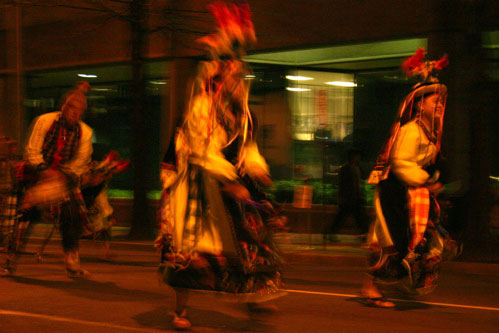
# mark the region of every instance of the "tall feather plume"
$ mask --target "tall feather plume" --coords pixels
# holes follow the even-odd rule
[[[406,73],[407,77],[417,76],[415,75],[421,76],[423,82],[437,82],[438,80],[436,77],[436,72],[445,68],[449,63],[446,53],[441,59],[432,61],[424,60],[426,53],[425,49],[423,47],[419,47],[413,56],[409,57],[402,63],[401,67]]]
[[[227,108],[229,100],[236,101],[240,107],[242,112],[237,118],[237,132],[232,137],[228,138],[226,145],[230,145],[241,134],[243,146],[250,142],[252,138],[251,128],[253,128],[252,120],[248,104],[250,81],[244,80],[244,76],[250,72],[250,68],[241,61],[247,48],[257,42],[251,16],[251,12],[248,4],[240,1],[236,4],[222,1],[215,1],[207,7],[215,19],[216,25],[216,32],[198,39],[197,42],[204,46],[210,57],[210,61],[203,61],[200,65],[197,78],[197,85],[193,85],[193,89],[191,93],[191,104],[195,94],[194,88],[199,87],[197,93],[205,95],[210,101],[210,105],[207,109],[207,140],[211,140],[211,134],[216,125],[218,113]],[[245,158],[244,154],[245,150],[241,149],[237,167],[240,168]]]
[[[221,56],[228,56],[236,58],[244,55],[245,49],[256,42],[256,37],[251,17],[251,12],[249,7],[246,3],[237,4],[228,4],[221,1],[216,1],[208,6],[208,8],[216,20],[217,26],[217,32],[198,39],[198,42],[204,45],[209,51],[211,56],[215,59]]]

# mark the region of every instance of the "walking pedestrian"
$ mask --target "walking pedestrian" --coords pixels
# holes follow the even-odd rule
[[[361,151],[353,148],[348,151],[348,162],[341,166],[338,175],[338,212],[331,227],[331,236],[330,240],[334,241],[338,241],[337,234],[340,231],[348,217],[353,216],[363,238],[366,236],[369,228],[369,218],[364,207],[365,202],[364,195],[362,188],[362,176],[359,164],[361,159]]]

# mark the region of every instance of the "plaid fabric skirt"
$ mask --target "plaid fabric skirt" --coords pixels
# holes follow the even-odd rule
[[[12,232],[14,227],[17,216],[17,209],[18,195],[17,191],[10,191],[0,196],[1,203],[0,204],[0,225],[3,232],[4,233],[8,234]]]
[[[5,257],[5,261],[1,263],[4,268],[11,269],[16,265],[16,259],[26,242],[26,237],[30,224],[26,218],[30,218],[29,214],[21,214],[19,210],[20,198],[22,194],[22,187],[15,187],[3,196],[0,208],[1,215],[0,226],[1,237],[0,238],[2,247],[6,254]]]
[[[439,216],[440,210],[435,198],[428,195],[424,191],[420,193],[416,192],[408,193],[408,188],[396,179],[394,175],[390,174],[387,179],[379,183],[377,189],[377,199],[382,212],[377,211],[377,218],[373,229],[374,239],[385,241],[372,244],[369,260],[371,274],[380,281],[389,282],[401,281],[408,274],[401,264],[402,259],[406,256],[411,235],[411,223],[418,223],[418,228],[424,237],[415,250],[418,256],[413,275],[417,277],[409,289],[416,290],[421,286],[434,287],[438,279],[439,268],[448,238],[448,233],[439,225]],[[424,231],[419,228],[424,224]],[[384,227],[378,227],[381,222]],[[433,280],[428,284],[428,279]],[[424,293],[421,289],[418,293]]]

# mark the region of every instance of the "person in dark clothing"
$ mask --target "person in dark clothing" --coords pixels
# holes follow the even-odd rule
[[[364,197],[361,185],[361,170],[359,166],[361,158],[361,150],[353,149],[348,150],[348,162],[340,167],[338,178],[338,212],[331,227],[330,233],[331,231],[330,241],[338,241],[337,234],[339,230],[343,227],[346,220],[349,216],[353,216],[362,234],[367,234],[369,227],[369,219],[364,207]]]

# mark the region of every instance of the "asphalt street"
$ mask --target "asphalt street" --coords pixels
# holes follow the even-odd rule
[[[359,296],[364,277],[365,251],[357,245],[340,243],[325,247],[295,246],[282,246],[287,263],[284,268],[284,275],[286,295],[274,301],[279,309],[276,313],[249,314],[245,305],[231,297],[223,297],[202,293],[192,295],[189,304],[189,316],[195,332],[446,332],[497,332],[499,325],[499,265],[486,263],[448,262],[443,265],[440,285],[432,294],[412,299],[397,291],[389,296],[398,306],[394,309],[383,309],[366,306],[364,299]],[[82,265],[92,273],[91,279],[71,280],[65,274],[61,247],[55,239],[47,246],[42,262],[38,262],[33,254],[39,247],[39,240],[34,239],[28,246],[24,255],[20,259],[18,270],[13,277],[0,278],[0,332],[164,332],[172,329],[170,312],[174,302],[172,290],[159,282],[156,272],[158,257],[149,242],[116,242],[111,244],[113,256],[104,260],[102,243],[92,241],[81,241]]]

